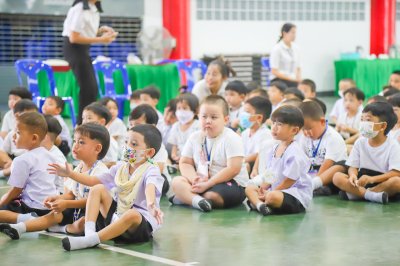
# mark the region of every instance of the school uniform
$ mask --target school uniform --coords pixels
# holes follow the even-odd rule
[[[400,143],[400,129],[393,129],[389,132],[388,137],[389,137],[393,139],[394,140],[395,140]]]
[[[335,103],[330,113],[330,117],[336,117],[336,119],[340,116],[346,113],[346,109],[344,103],[344,98],[339,98]],[[358,112],[362,112],[363,108],[363,106],[361,105],[358,110]]]
[[[87,199],[90,189],[90,187],[79,183],[72,179],[68,178],[65,183],[65,188],[73,193],[75,200]],[[78,220],[85,215],[85,208],[78,209],[74,208],[70,208],[63,211],[63,220],[58,224],[63,225],[71,224]],[[88,175],[97,177],[103,174],[108,173],[109,170],[105,164],[101,161],[97,161],[87,173]],[[81,161],[78,166],[73,170],[76,172],[82,173],[83,164]]]
[[[193,159],[195,168],[199,174],[208,176],[211,178],[227,167],[227,160],[234,157],[244,157],[244,149],[241,137],[232,130],[228,128],[224,128],[223,132],[217,137],[212,139],[205,137],[204,133],[201,131],[194,132],[189,138],[183,149],[181,156]],[[245,197],[244,188],[247,184],[249,177],[244,163],[242,163],[240,173],[231,180],[227,182],[218,184],[208,190],[219,194],[224,200],[224,207],[227,208],[241,204]]]
[[[336,124],[339,125],[345,125],[351,128],[356,129],[357,129],[358,131],[361,120],[362,111],[359,110],[355,116],[351,117],[350,118],[347,111],[340,113],[338,117],[337,116],[337,120]],[[352,136],[349,132],[341,131],[339,131],[340,135],[345,139],[347,139],[351,136]]]
[[[52,155],[54,156],[55,160],[56,163],[64,166],[67,161],[64,155],[57,146],[53,145],[51,149],[49,150]],[[57,192],[58,195],[64,193],[64,178],[56,175],[55,177],[56,177],[55,181]]]
[[[159,131],[161,132],[163,129],[165,123],[164,121],[164,117],[162,113],[156,109],[156,110],[158,117],[158,121],[156,126]]]
[[[92,60],[89,53],[90,45],[72,43],[68,40],[72,32],[76,32],[85,37],[96,37],[99,28],[100,20],[99,12],[94,4],[89,3],[89,10],[83,10],[83,4],[81,1],[69,9],[67,16],[64,22],[62,35],[64,38],[63,50],[65,58],[72,70],[76,78],[80,88],[79,99],[79,105],[78,124],[80,124],[84,107],[96,100],[98,89],[95,75],[92,64]]]
[[[159,168],[155,165],[151,165],[143,174],[139,184],[138,192],[131,208],[139,212],[142,216],[142,222],[133,233],[127,231],[120,236],[114,239],[114,241],[121,241],[130,243],[139,242],[144,242],[149,241],[154,233],[162,226],[158,224],[156,219],[150,213],[147,208],[147,204],[145,192],[147,185],[152,184],[155,186],[156,198],[155,205],[158,209],[164,180],[160,173]],[[115,213],[118,208],[118,188],[115,179],[120,167],[123,167],[126,162],[119,162],[107,172],[98,176],[100,180],[111,193],[113,196],[113,202],[108,213],[103,222],[97,224],[99,230],[107,226],[119,218],[119,215]],[[132,178],[134,173],[129,177]]]
[[[177,121],[172,127],[171,132],[169,137],[168,142],[173,145],[176,145],[178,149],[178,154],[182,151],[185,144],[191,134],[199,130],[200,128],[200,123],[198,120],[194,120],[190,126],[189,128],[188,128],[184,131],[181,130],[181,124]]]
[[[71,149],[72,145],[72,139],[70,131],[67,125],[61,115],[55,115],[54,118],[56,118],[60,124],[62,128],[60,135],[59,135],[62,141],[62,142],[59,146],[59,148],[63,153],[66,157],[67,156]]]
[[[310,173],[313,177],[317,173],[320,167],[325,160],[331,160],[335,162],[339,162],[347,160],[347,149],[344,140],[340,134],[331,127],[327,126],[324,134],[320,138],[316,140],[312,140],[312,139],[301,134],[298,140],[303,150],[306,154],[311,164]]]
[[[47,214],[50,211],[42,204],[47,197],[57,195],[57,191],[55,183],[55,175],[47,173],[49,163],[55,163],[55,158],[48,150],[43,147],[38,147],[23,154],[14,159],[11,168],[11,174],[7,183],[12,187],[24,189],[23,190],[20,196],[21,199],[19,203],[15,201],[6,206],[3,206],[2,209],[6,209],[20,213],[26,213],[35,212],[40,216]]]
[[[250,134],[250,128],[249,128],[244,131],[243,131],[241,135],[244,147],[244,152],[245,156],[248,156],[257,153],[259,153],[260,147],[260,143],[261,143],[265,140],[270,139],[272,138],[271,131],[267,128],[265,124],[263,124],[251,137]]]
[[[14,129],[16,125],[16,121],[15,116],[13,110],[8,110],[10,111],[7,111],[3,118],[2,123],[1,131],[5,132],[9,132]]]
[[[118,157],[120,152],[119,149],[118,143],[114,138],[110,137],[110,143],[109,148],[106,154],[102,160],[102,162],[106,163],[110,163],[117,162],[119,158]]]
[[[125,145],[127,138],[127,129],[124,123],[121,119],[117,117],[107,126],[108,132],[109,130],[110,137],[116,140],[118,144],[119,150],[119,154],[118,158],[121,158],[122,154],[123,148]]]
[[[168,125],[164,123],[164,125],[161,131],[160,132],[162,136],[162,142],[165,147],[167,151],[169,156],[171,156],[170,155],[172,151],[172,145],[169,143],[168,142],[171,132],[173,125]]]

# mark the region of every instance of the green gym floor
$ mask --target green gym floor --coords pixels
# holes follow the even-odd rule
[[[161,206],[165,216],[164,225],[155,235],[151,243],[114,246],[113,242],[108,242],[96,248],[71,252],[67,252],[62,249],[59,235],[47,236],[44,232],[24,234],[19,241],[12,241],[7,236],[0,235],[0,245],[1,265],[58,265],[145,265],[300,265],[400,265],[400,248],[399,244],[400,232],[400,203],[391,203],[385,206],[373,203],[340,201],[336,196],[315,198],[307,214],[263,217],[254,212],[247,212],[243,206],[228,210],[215,210],[210,213],[203,213],[188,208],[171,206],[164,197]],[[0,196],[7,190],[5,180],[0,180]]]

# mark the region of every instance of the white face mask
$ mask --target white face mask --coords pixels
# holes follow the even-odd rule
[[[373,138],[377,136],[379,132],[380,131],[374,131],[374,127],[375,123],[374,122],[366,121],[361,121],[360,124],[359,128],[360,134],[364,137],[370,139],[368,138]]]
[[[338,95],[341,97],[339,98],[343,98],[343,91],[341,91],[339,89]]]
[[[180,124],[185,124],[193,120],[194,116],[194,113],[192,111],[186,110],[177,110],[175,114]]]

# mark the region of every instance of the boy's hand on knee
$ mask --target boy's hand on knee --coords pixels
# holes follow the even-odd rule
[[[66,202],[63,200],[59,199],[57,200],[52,203],[51,204],[51,210],[52,210],[56,213],[61,213],[65,210],[67,206],[66,207]]]
[[[213,186],[207,181],[203,181],[192,185],[191,193],[201,194],[208,190],[208,189]]]
[[[349,180],[350,184],[354,186],[354,187],[358,186],[357,176],[353,174],[349,176]]]
[[[56,195],[54,196],[50,196],[45,199],[43,203],[45,207],[51,209],[51,203],[58,199],[58,196]]]
[[[366,185],[374,183],[373,182],[372,177],[371,177],[367,175],[362,175],[360,179],[357,181],[357,185],[361,187],[365,187]]]

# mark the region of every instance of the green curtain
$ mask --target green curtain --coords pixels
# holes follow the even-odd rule
[[[359,60],[339,60],[334,62],[335,66],[336,82],[336,96],[338,91],[338,84],[341,79],[347,78],[351,78],[355,80],[358,87],[363,90],[367,98],[379,94],[382,90],[382,86],[387,85],[391,73],[395,70],[400,70],[400,59],[377,59],[373,60],[361,59]]]
[[[157,107],[158,110],[162,112],[170,99],[174,98],[179,94],[180,79],[178,71],[175,64],[167,64],[163,65],[156,65],[152,66],[146,65],[126,65],[132,91],[143,88],[150,85],[154,85],[160,89],[161,97]],[[79,87],[71,70],[64,72],[54,72],[58,94],[60,96],[73,96],[76,114],[78,113]],[[43,72],[38,74],[39,84],[41,95],[46,96],[50,95],[49,85],[46,74]],[[114,75],[114,80],[117,93],[123,91],[123,85],[121,73],[116,72]],[[128,115],[130,111],[128,100],[125,104],[124,114]],[[64,109],[63,116],[69,116],[68,108]],[[102,91],[104,88],[104,83],[101,77],[100,79],[100,84]]]

